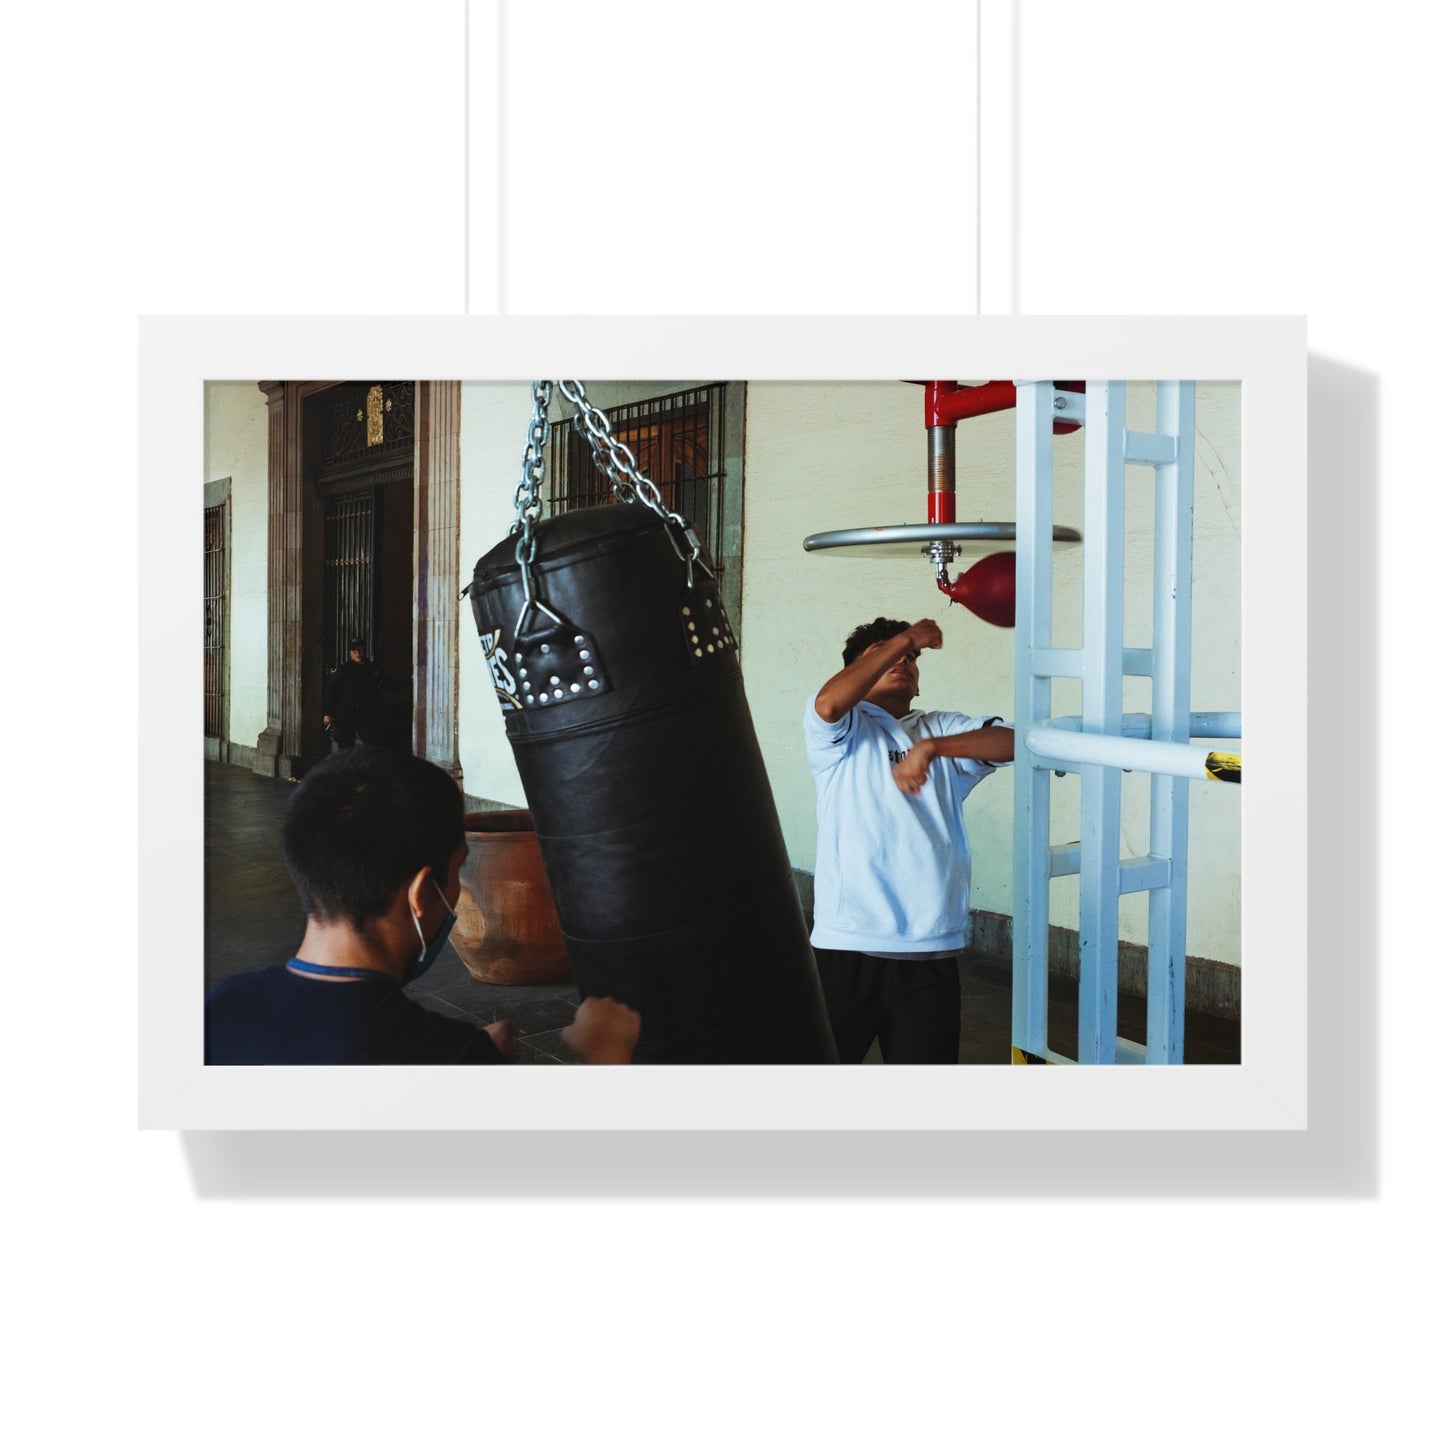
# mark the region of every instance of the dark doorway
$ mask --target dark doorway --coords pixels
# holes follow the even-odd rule
[[[381,698],[382,738],[388,745],[411,748],[413,688],[414,382],[347,382],[307,397],[305,422],[307,467],[312,476],[318,546],[308,549],[319,571],[319,582],[305,588],[308,597],[305,656],[317,658],[320,686],[347,658],[350,639],[360,637],[387,680]]]
[[[226,619],[226,503],[206,508],[204,516],[204,732],[206,738],[220,740],[226,733],[224,678],[225,674],[227,624]]]

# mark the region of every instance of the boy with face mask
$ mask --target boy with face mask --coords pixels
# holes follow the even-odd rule
[[[295,956],[284,964],[226,978],[205,999],[205,1060],[207,1064],[494,1064],[516,1059],[513,1024],[502,1020],[484,1029],[431,1012],[401,991],[435,962],[453,925],[466,846],[462,795],[446,772],[423,760],[390,750],[362,748],[335,753],[308,772],[290,799],[282,830],[283,853],[307,916],[306,931]],[[563,1038],[587,1063],[629,1063],[641,1023],[636,1013],[611,999],[585,999]]]

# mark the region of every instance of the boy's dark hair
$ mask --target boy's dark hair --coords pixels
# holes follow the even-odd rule
[[[871,646],[908,630],[910,623],[879,616],[870,623],[860,625],[847,638],[843,652],[843,660],[845,667]]]
[[[307,915],[324,922],[346,921],[359,928],[386,913],[400,888],[425,866],[431,865],[439,885],[444,885],[451,856],[464,838],[464,806],[460,790],[445,771],[426,761],[391,749],[362,746],[335,752],[307,772],[290,799],[282,827],[282,853]]]

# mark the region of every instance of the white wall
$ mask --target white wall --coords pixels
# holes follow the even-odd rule
[[[815,531],[926,520],[926,458],[922,387],[902,382],[845,384],[752,384],[748,394],[743,639],[745,683],[793,862],[811,869],[815,855],[814,792],[801,740],[804,699],[841,665],[841,644],[852,627],[879,614],[911,620],[933,616],[944,631],[944,648],[920,658],[921,705],[1013,718],[1013,631],[992,626],[937,593],[930,565],[856,550],[805,554],[801,541]],[[1240,391],[1234,383],[1199,386],[1196,461],[1194,700],[1196,710],[1239,710]],[[1239,789],[1202,784],[1191,789],[1189,953],[1239,964]],[[958,435],[958,520],[1015,520],[1013,411],[962,422]],[[965,808],[975,852],[973,907],[1012,914],[1012,774],[1000,772],[973,792]],[[1152,471],[1130,467],[1127,481],[1126,646],[1149,646],[1152,637]],[[1082,642],[1082,548],[1056,551],[1056,644],[1076,647]],[[1055,521],[1082,525],[1083,431],[1056,439]],[[1148,780],[1142,773],[1125,776],[1124,852],[1148,852]],[[1052,842],[1078,839],[1078,778],[1055,779]],[[1147,943],[1147,898],[1135,894],[1121,903],[1121,937]],[[1078,927],[1077,882],[1063,878],[1053,884],[1052,921]],[[1142,431],[1153,426],[1153,386],[1138,382],[1129,387],[1129,427]],[[1077,682],[1055,684],[1055,713],[1077,714],[1081,693]],[[1126,710],[1149,712],[1149,682],[1130,678],[1125,697]]]
[[[229,689],[225,737],[232,742],[252,748],[266,725],[267,693],[267,585],[268,435],[266,398],[254,381],[224,381],[205,384],[205,482],[231,478],[230,591],[228,602]]]
[[[470,582],[476,561],[505,537],[515,517],[514,494],[521,477],[521,465],[532,407],[529,383],[462,383],[460,430],[461,480],[459,567],[460,586]],[[458,630],[459,664],[458,741],[464,788],[475,796],[520,806],[526,803],[504,730],[503,718],[482,653],[468,598],[462,602]]]

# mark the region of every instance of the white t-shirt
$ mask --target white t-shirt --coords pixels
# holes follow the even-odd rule
[[[997,766],[970,758],[936,758],[919,795],[904,794],[892,777],[892,766],[922,738],[949,736],[999,723],[998,718],[976,718],[952,711],[910,712],[900,719],[864,700],[833,724],[825,722],[815,711],[816,693],[806,702],[804,726],[808,757],[817,793],[818,842],[814,889],[814,927],[810,938],[815,947],[885,954],[954,952],[962,947],[969,907],[971,852],[961,806],[966,795]]]

